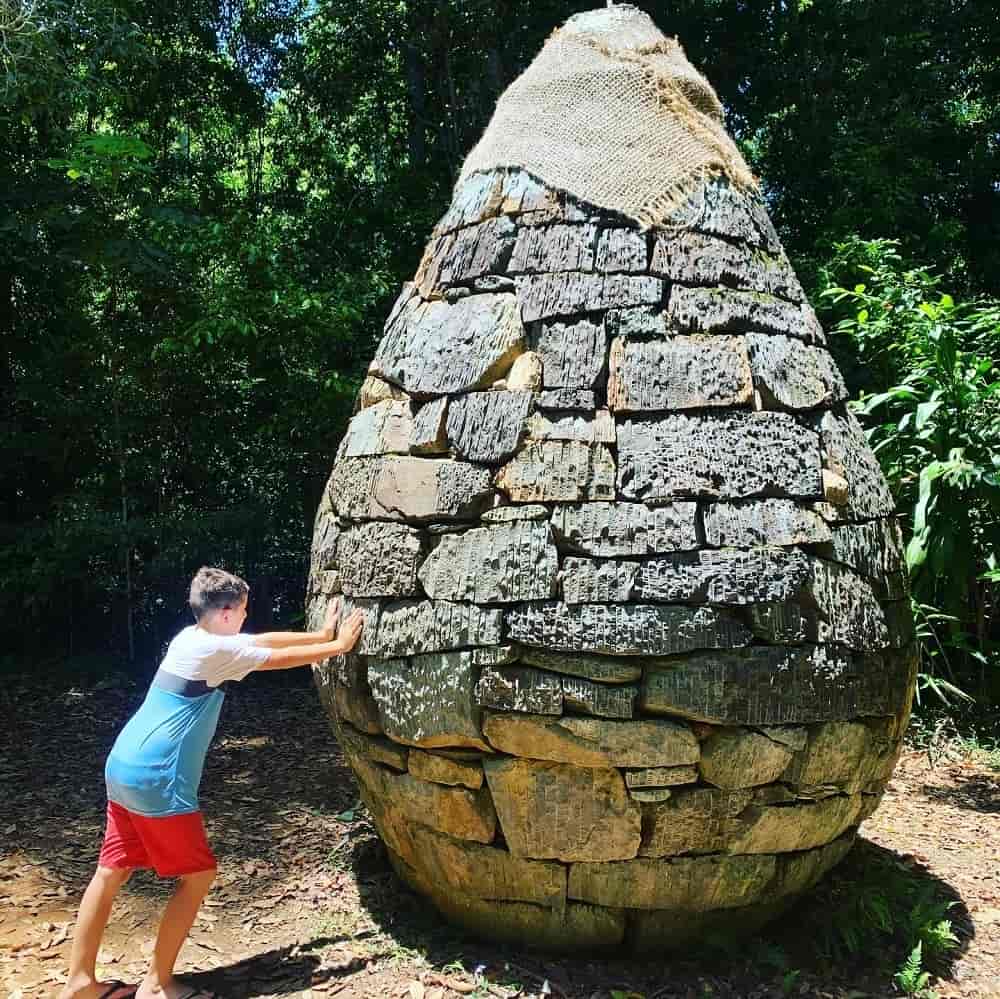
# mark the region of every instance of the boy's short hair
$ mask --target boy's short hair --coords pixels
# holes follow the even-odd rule
[[[248,584],[241,578],[222,569],[211,567],[201,567],[190,584],[189,604],[196,620],[200,621],[203,616],[213,611],[237,606],[248,596],[249,590]]]

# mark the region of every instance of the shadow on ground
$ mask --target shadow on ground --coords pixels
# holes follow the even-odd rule
[[[927,797],[962,808],[990,814],[1000,813],[1000,779],[982,775],[978,775],[954,786],[942,787],[928,785],[923,788],[923,792]]]
[[[395,946],[418,952],[438,968],[459,958],[468,969],[478,964],[501,968],[508,965],[507,978],[527,983],[548,980],[558,995],[588,997],[598,988],[636,991],[649,996],[699,994],[709,978],[714,995],[744,996],[770,980],[775,992],[753,992],[758,995],[782,995],[794,985],[838,985],[845,989],[883,993],[924,927],[949,918],[960,943],[944,956],[927,958],[924,965],[946,979],[976,933],[972,919],[958,891],[919,863],[861,838],[844,862],[796,906],[761,933],[747,939],[709,940],[701,949],[665,956],[663,961],[638,961],[632,958],[588,962],[585,955],[555,958],[471,939],[443,921],[424,900],[412,893],[392,872],[379,841],[370,829],[359,831],[354,843],[353,865],[362,900],[373,921],[394,938]]]

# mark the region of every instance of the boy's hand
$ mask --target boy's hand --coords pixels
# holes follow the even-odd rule
[[[357,644],[361,634],[364,623],[364,613],[360,610],[354,610],[341,625],[337,639],[337,644],[341,646],[339,654],[350,652]]]
[[[322,630],[323,640],[328,642],[333,641],[337,633],[337,629],[342,609],[342,598],[337,595],[328,605]]]

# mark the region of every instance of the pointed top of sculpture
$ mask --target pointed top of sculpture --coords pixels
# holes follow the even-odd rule
[[[665,41],[665,37],[650,16],[633,5],[610,3],[608,6],[578,13],[568,19],[561,30],[566,33],[591,36],[603,40],[610,48],[633,49]]]
[[[629,216],[645,226],[662,225],[709,177],[723,175],[737,188],[754,188],[753,176],[724,128],[722,106],[708,82],[688,61],[678,41],[666,37],[647,14],[630,4],[615,5],[575,14],[551,36],[532,64],[502,95],[486,132],[466,160],[460,180],[474,173],[505,168],[523,168],[550,186],[578,199]]]

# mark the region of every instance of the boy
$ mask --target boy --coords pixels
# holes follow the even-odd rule
[[[191,583],[189,602],[197,624],[185,628],[173,639],[142,705],[120,733],[108,757],[105,774],[108,792],[107,828],[97,870],[81,901],[74,938],[69,979],[59,999],[204,999],[212,994],[183,984],[173,977],[173,966],[216,872],[216,860],[208,844],[198,803],[198,789],[207,748],[215,732],[224,695],[218,686],[227,680],[240,680],[254,670],[286,669],[311,664],[352,650],[361,634],[363,616],[357,610],[338,626],[339,600],[329,606],[323,630],[313,633],[240,634],[246,616],[249,588],[243,579],[217,568],[201,568]],[[138,987],[96,980],[96,959],[115,895],[136,867],[152,867],[160,877],[179,878],[179,883],[162,916],[150,969]]]

